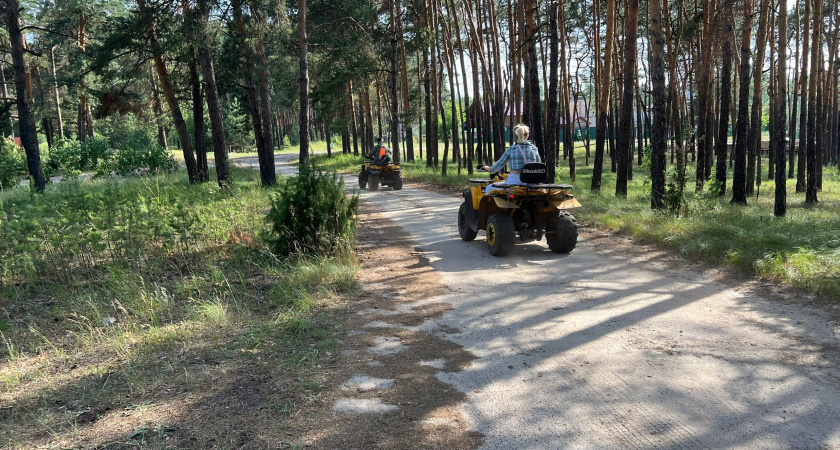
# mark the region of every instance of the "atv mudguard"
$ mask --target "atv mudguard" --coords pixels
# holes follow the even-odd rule
[[[464,200],[466,205],[466,216],[469,227],[474,230],[478,230],[478,212],[473,206],[472,194],[469,189],[463,191]]]

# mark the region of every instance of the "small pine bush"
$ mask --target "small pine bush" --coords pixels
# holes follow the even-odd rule
[[[297,253],[334,255],[350,251],[353,247],[359,200],[358,195],[347,196],[343,182],[335,172],[323,172],[315,168],[313,163],[301,167],[299,175],[288,179],[281,185],[271,199],[271,208],[266,218],[271,226],[267,240],[276,254],[285,256]]]

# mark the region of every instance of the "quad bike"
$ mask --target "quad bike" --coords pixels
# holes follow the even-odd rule
[[[365,189],[367,185],[372,192],[378,190],[380,185],[385,186],[389,186],[396,190],[402,190],[402,183],[401,172],[399,164],[391,163],[382,163],[368,161],[361,166],[361,171],[359,175],[359,185],[361,189]]]
[[[540,241],[544,235],[551,251],[558,253],[569,253],[576,247],[578,233],[576,218],[567,210],[582,206],[569,192],[573,186],[562,184],[539,184],[546,180],[546,166],[541,163],[530,163],[523,167],[521,176],[522,182],[518,184],[505,184],[508,173],[499,172],[490,174],[490,179],[470,179],[470,188],[463,191],[464,202],[460,206],[458,217],[459,236],[465,241],[474,241],[479,229],[485,231],[490,253],[495,256],[505,256],[512,250],[517,233],[521,242]],[[486,188],[491,185],[504,190],[485,194]]]

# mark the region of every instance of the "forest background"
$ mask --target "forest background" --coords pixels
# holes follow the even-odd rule
[[[355,201],[329,190],[335,179],[310,169],[306,179],[292,182],[275,174],[274,153],[295,151],[302,169],[313,159],[319,167],[353,173],[377,135],[385,137],[408,179],[446,186],[465,187],[476,165],[495,161],[510,142],[510,125],[526,122],[553,179],[569,180],[585,207],[576,214],[584,223],[619,230],[709,260],[834,297],[840,294],[839,202],[838,2],[810,0],[781,5],[775,0],[623,1],[463,0],[322,1],[4,0],[0,58],[0,129],[5,138],[0,149],[0,265],[3,400],[3,432],[12,437],[22,422],[31,427],[20,439],[71,439],[80,416],[101,406],[124,403],[125,390],[138,397],[163,384],[201,386],[187,369],[178,380],[152,356],[171,351],[180,359],[187,342],[220,345],[236,360],[265,351],[299,371],[337,344],[315,305],[354,290],[353,230]],[[321,242],[280,235],[272,225],[301,223],[293,208],[323,189],[331,193],[325,211],[348,210],[334,241]],[[73,390],[54,384],[60,367],[83,366]],[[256,153],[260,172],[237,170],[230,158]],[[288,383],[305,397],[317,390],[317,383],[306,377]],[[124,381],[99,391],[103,376]],[[53,410],[52,397],[64,397],[61,414]],[[284,397],[276,403],[281,411],[292,402]],[[44,423],[57,432],[44,438]]]

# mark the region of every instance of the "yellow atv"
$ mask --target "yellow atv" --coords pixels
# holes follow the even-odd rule
[[[517,184],[506,184],[507,173],[492,173],[489,179],[470,179],[470,188],[463,191],[464,202],[460,206],[458,217],[459,236],[465,241],[474,241],[479,229],[485,231],[490,253],[495,256],[505,256],[512,250],[517,233],[521,242],[540,241],[544,235],[549,247],[554,253],[569,253],[576,247],[578,233],[576,218],[567,210],[582,206],[569,192],[573,186],[562,184],[542,184],[546,178],[546,165],[539,163],[531,163],[523,167],[521,177],[522,182]],[[485,193],[488,186],[492,186],[490,195]]]
[[[373,162],[369,161],[361,166],[361,171],[359,175],[359,185],[361,189],[365,189],[367,185],[372,192],[378,190],[380,185],[385,186],[389,186],[396,190],[402,190],[402,183],[401,172],[399,164]]]

